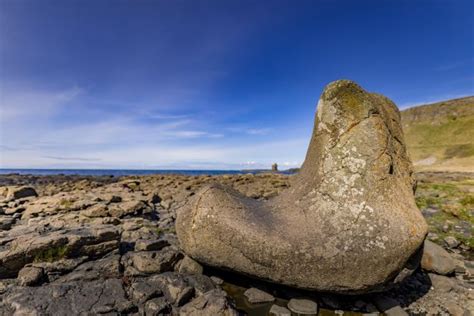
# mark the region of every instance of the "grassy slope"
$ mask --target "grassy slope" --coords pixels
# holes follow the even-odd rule
[[[469,171],[474,172],[474,96],[464,98],[451,100],[412,108],[402,111],[402,122],[409,153],[417,171]]]

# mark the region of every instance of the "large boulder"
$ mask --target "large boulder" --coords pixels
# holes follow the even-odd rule
[[[232,270],[272,281],[302,288],[336,292],[358,293],[382,290],[386,285],[399,281],[408,274],[405,267],[418,251],[427,232],[427,225],[414,200],[414,180],[412,176],[412,166],[405,147],[399,112],[395,104],[383,96],[367,92],[352,81],[342,80],[329,84],[320,98],[311,142],[301,172],[293,178],[291,188],[269,201],[258,201],[246,197],[230,188],[218,185],[205,186],[188,204],[178,210],[176,227],[181,246],[190,257],[209,265]]]

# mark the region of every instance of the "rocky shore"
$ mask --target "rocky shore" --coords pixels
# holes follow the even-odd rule
[[[255,175],[192,176],[164,175],[129,177],[37,176],[0,175],[0,315],[84,315],[107,314],[157,315],[164,314],[197,315],[289,315],[290,311],[301,314],[384,313],[391,315],[415,314],[420,315],[474,315],[474,267],[472,247],[473,201],[474,183],[471,175],[418,174],[417,202],[430,226],[429,241],[425,242],[422,266],[397,287],[382,293],[347,296],[299,290],[245,277],[203,266],[184,254],[177,240],[175,230],[176,211],[204,185],[218,183],[232,187],[243,194],[257,200],[265,200],[275,196],[290,186],[290,176],[276,173],[264,173]]]

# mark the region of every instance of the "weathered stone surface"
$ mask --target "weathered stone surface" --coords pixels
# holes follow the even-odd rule
[[[187,283],[180,275],[173,273],[169,272],[153,276],[152,280],[158,284],[158,286],[162,291],[167,299],[173,304],[180,306],[186,303],[193,297],[194,293],[194,288]]]
[[[160,251],[150,251],[130,252],[126,254],[122,260],[126,268],[130,266],[134,268],[140,272],[145,274],[160,273],[172,270],[173,266],[180,259],[180,255],[173,247],[168,247]]]
[[[35,232],[19,236],[10,243],[8,248],[0,252],[0,278],[5,278],[15,276],[22,267],[31,262],[48,262],[60,260],[66,258],[71,258],[83,256],[97,257],[103,255],[105,251],[109,251],[118,245],[117,240],[120,237],[119,232],[114,226],[104,225],[99,225],[93,228],[77,228],[60,231],[56,231],[44,234],[39,234]]]
[[[8,306],[14,311],[14,315],[94,315],[107,313],[116,314],[123,314],[127,312],[131,312],[133,307],[132,303],[127,299],[120,280],[116,279],[110,279],[103,281],[81,282],[75,282],[63,284],[53,284],[40,287],[32,287],[20,288],[5,296],[3,303]]]
[[[453,273],[456,268],[456,261],[451,257],[449,253],[440,246],[428,240],[427,239],[424,243],[423,253],[421,262],[421,266],[424,270],[437,273],[437,274],[446,275]]]
[[[237,311],[233,308],[227,299],[225,293],[221,290],[216,289],[208,292],[196,298],[181,308],[179,315],[199,316],[204,315],[227,316],[234,316],[238,315]]]
[[[367,92],[353,82],[343,80],[328,84],[321,97],[312,138],[305,161],[299,174],[294,177],[290,188],[269,201],[258,201],[243,196],[233,189],[219,185],[210,185],[203,188],[183,207],[179,208],[176,228],[181,245],[187,254],[198,261],[297,287],[337,292],[367,292],[380,290],[393,280],[400,281],[397,275],[421,245],[426,234],[427,226],[414,201],[412,167],[406,151],[397,107],[385,97]]]
[[[30,286],[40,284],[44,277],[44,272],[42,268],[36,267],[24,267],[19,271],[18,278],[18,284],[21,286]]]

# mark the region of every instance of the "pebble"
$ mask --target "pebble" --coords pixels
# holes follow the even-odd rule
[[[456,238],[452,236],[449,236],[445,238],[444,237],[444,241],[446,245],[450,248],[457,248],[460,244],[460,243]]]
[[[269,315],[274,316],[291,316],[291,311],[284,307],[277,305],[273,304],[275,305],[272,305],[270,311],[269,310]]]

